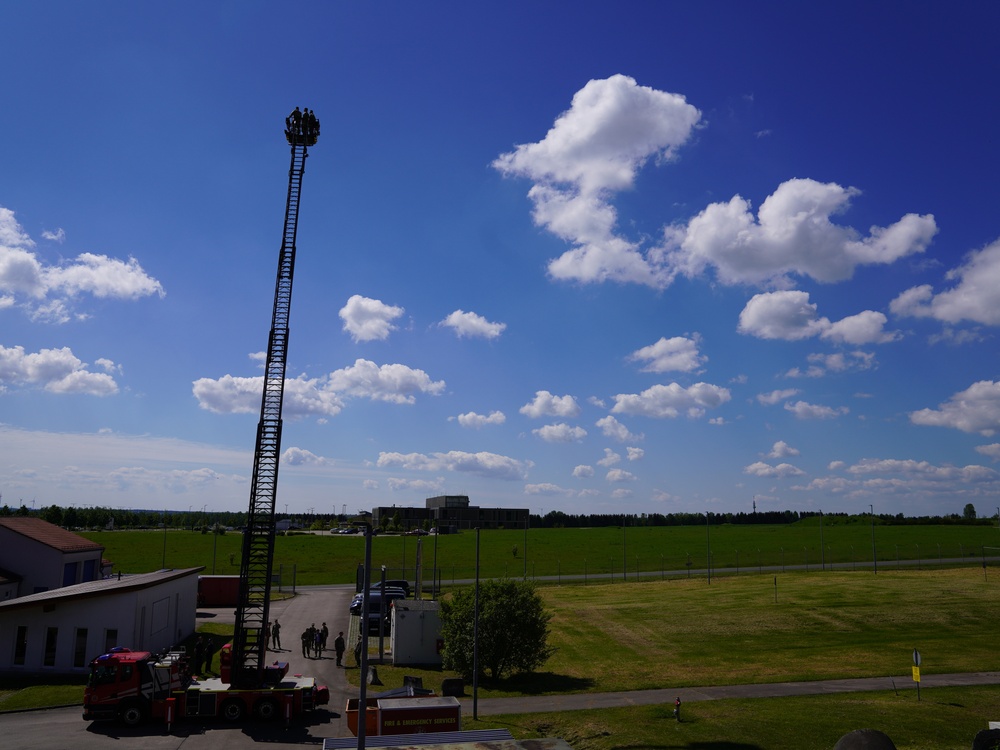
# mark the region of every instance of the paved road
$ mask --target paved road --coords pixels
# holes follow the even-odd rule
[[[321,746],[325,738],[350,736],[343,710],[349,697],[357,697],[357,689],[348,687],[344,670],[336,667],[333,653],[314,660],[302,657],[299,636],[308,625],[327,623],[334,636],[340,629],[349,632],[348,603],[354,591],[351,586],[301,587],[296,598],[272,605],[271,616],[282,623],[282,651],[271,652],[275,659],[288,661],[291,672],[312,675],[331,688],[331,704],[290,725],[248,723],[237,728],[220,722],[178,722],[168,735],[163,725],[153,724],[131,730],[113,722],[83,722],[80,707],[54,709],[0,715],[0,728],[5,738],[17,738],[10,746],[23,750],[49,750],[72,747],[76,750],[106,750],[111,744],[120,750],[244,750],[266,742],[270,750],[291,750],[306,745]],[[915,688],[909,674],[883,678],[730,686],[713,686],[611,693],[488,699],[477,700],[476,710],[480,716],[589,709],[666,703],[671,705],[678,695],[684,703],[732,698],[771,697]],[[1000,684],[1000,671],[950,675],[923,675],[923,688],[951,685],[959,686]],[[232,610],[202,610],[202,621],[232,621]],[[473,717],[472,697],[462,699],[464,717]],[[348,655],[347,662],[353,666],[353,658]]]

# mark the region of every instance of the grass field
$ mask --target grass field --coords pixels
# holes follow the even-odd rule
[[[865,522],[826,521],[821,528],[818,517],[787,525],[743,525],[566,529],[495,530],[480,532],[480,575],[538,578],[584,575],[588,581],[613,576],[616,580],[683,576],[688,571],[705,571],[710,549],[712,570],[751,574],[767,568],[788,569],[807,566],[811,571],[835,566],[856,571],[872,565],[872,527]],[[124,573],[147,572],[161,568],[204,566],[206,574],[238,574],[242,537],[237,532],[218,536],[188,531],[145,531],[87,532],[83,535],[106,546],[105,557]],[[930,567],[944,560],[963,560],[979,566],[984,545],[1000,547],[1000,531],[994,526],[909,526],[875,525],[875,546],[881,571],[901,566]],[[358,564],[364,559],[364,540],[361,536],[304,534],[277,537],[274,568],[282,570],[284,581],[306,585],[353,582]],[[386,565],[391,577],[413,577],[418,540],[427,577],[435,561],[443,583],[475,577],[475,531],[436,537],[375,536],[373,540],[373,569]]]
[[[539,674],[481,685],[482,697],[569,692],[591,692],[898,675],[908,675],[914,647],[921,651],[924,674],[999,670],[1000,652],[996,646],[996,623],[1000,621],[1000,575],[984,578],[981,568],[961,568],[926,571],[803,573],[719,578],[709,586],[704,578],[622,584],[548,586],[538,590],[552,614],[550,643],[557,651]],[[439,690],[441,679],[450,675],[437,670],[386,667],[379,667],[380,678],[390,687],[401,686],[403,673],[423,675],[425,685]]]
[[[915,691],[870,693],[747,700],[727,700],[690,703],[682,707],[682,722],[673,720],[671,704],[595,711],[483,717],[477,723],[463,716],[463,729],[506,728],[517,738],[563,737],[576,750],[831,750],[842,735],[859,728],[876,728],[886,733],[899,750],[968,750],[977,732],[988,727],[984,717],[996,718],[1000,711],[1000,687],[940,688],[924,690],[918,703]]]
[[[529,531],[529,576],[558,576],[539,589],[553,617],[551,641],[557,652],[538,674],[480,686],[480,697],[622,690],[908,674],[914,647],[922,652],[924,674],[1000,670],[995,630],[1000,618],[1000,569],[980,567],[980,548],[1000,533],[989,527],[876,527],[877,544],[897,546],[915,565],[896,569],[895,558],[880,558],[877,576],[870,569],[871,527],[823,530],[830,566],[837,548],[867,540],[869,559],[823,572],[818,553],[818,527],[804,523],[786,527],[547,530]],[[851,695],[700,702],[684,707],[684,722],[673,722],[669,706],[463,720],[466,729],[505,725],[518,737],[562,736],[577,750],[670,747],[739,750],[830,747],[848,730],[872,726],[888,733],[901,750],[968,748],[976,731],[1000,717],[1000,687],[924,690],[921,703],[912,690]],[[227,556],[239,554],[239,535],[212,536],[181,532],[114,532],[89,535],[107,545],[106,555],[128,573],[159,569],[165,537],[167,566],[205,565],[210,573],[214,544],[217,573],[236,573]],[[350,582],[363,551],[361,538],[296,536],[278,538],[276,563],[296,567],[300,584]],[[513,543],[523,555],[523,531],[482,533],[483,576],[523,573],[523,557],[513,558]],[[473,577],[475,533],[438,539],[438,561],[447,585],[451,565],[456,580]],[[639,583],[630,566],[628,581],[593,581],[593,561],[616,548],[621,562],[623,541],[629,558],[634,551],[647,573]],[[41,686],[0,695],[0,711],[57,698],[63,702],[80,686]],[[416,540],[376,536],[373,563],[412,567]],[[715,568],[730,567],[728,575],[686,575],[686,546],[700,540],[703,566],[710,533]],[[386,688],[401,686],[404,674],[423,676],[424,686],[439,689],[446,672],[380,665],[378,673]],[[781,557],[801,542],[806,554],[817,553],[808,570],[780,569]],[[932,568],[923,551],[941,544],[942,558],[969,557],[968,566]],[[761,566],[746,564],[745,552],[740,552],[740,575],[736,575],[736,549],[761,549]],[[430,566],[434,538],[424,537],[424,560]],[[557,577],[585,573],[589,578],[561,585]],[[650,564],[662,548],[665,574]]]

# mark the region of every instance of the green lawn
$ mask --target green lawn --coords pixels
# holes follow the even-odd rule
[[[598,692],[673,687],[908,675],[914,647],[921,651],[924,674],[1000,670],[1000,651],[996,647],[996,623],[1000,621],[1000,574],[987,578],[977,567],[926,571],[802,573],[717,578],[709,585],[704,578],[633,584],[567,585],[538,589],[552,614],[550,643],[557,651],[539,674],[493,684],[481,683],[482,697],[569,692]],[[379,666],[380,677],[389,688],[401,685],[403,673],[424,676],[424,685],[438,690],[446,672]]]
[[[921,568],[899,568],[880,555],[877,576],[859,561],[833,573],[810,561],[809,571],[780,572],[781,554],[815,535],[818,550],[818,527],[803,523],[785,527],[712,527],[711,532],[714,566],[734,568],[725,576],[688,575],[676,563],[687,560],[687,545],[702,544],[703,566],[708,531],[688,528],[529,531],[529,576],[587,574],[586,585],[548,581],[539,590],[553,616],[550,643],[558,649],[541,673],[480,686],[479,697],[600,691],[909,674],[913,648],[921,650],[924,674],[1000,670],[995,627],[1000,618],[1000,569],[982,567],[973,555],[968,566],[931,569],[922,552],[941,543],[943,558],[978,550],[998,530],[987,527],[876,527],[878,543],[921,552]],[[683,723],[674,722],[667,706],[464,720],[465,729],[507,725],[517,737],[562,736],[578,750],[642,748],[726,748],[736,750],[830,747],[851,728],[875,727],[887,732],[901,750],[966,748],[988,720],[1000,720],[1000,688],[925,689],[919,704],[914,691],[772,699],[712,701],[686,705]],[[240,536],[162,532],[106,532],[89,535],[107,545],[106,556],[128,573],[160,568],[165,537],[167,566],[205,565],[211,573],[213,550],[218,573],[236,573],[228,554],[238,555]],[[350,582],[364,549],[360,537],[280,537],[275,553],[278,564],[297,568],[298,584]],[[483,576],[523,573],[523,531],[482,533]],[[81,685],[38,686],[16,690],[0,681],[0,711],[38,705],[80,702]],[[437,556],[446,582],[473,577],[475,533],[439,538]],[[609,582],[594,581],[592,562],[617,549],[620,565],[623,543],[646,570],[645,580]],[[376,536],[374,565],[412,565],[416,539]],[[825,562],[837,559],[835,549],[871,543],[871,527],[844,527],[843,536],[824,526]],[[423,676],[424,686],[439,689],[443,671],[378,666],[385,689],[402,685],[403,674]],[[735,574],[736,546],[761,550],[761,565],[779,565],[778,572],[762,572],[740,552],[740,573]],[[681,573],[662,577],[654,564],[657,549],[664,549],[664,567]],[[424,537],[424,564],[431,565],[434,539]],[[719,563],[728,545],[733,545],[731,562]]]
[[[463,729],[506,728],[517,738],[562,737],[576,750],[830,750],[843,735],[856,729],[875,728],[887,734],[899,750],[968,750],[977,732],[987,728],[989,720],[1000,719],[1000,686],[922,690],[919,703],[914,691],[800,697],[709,701],[684,704],[680,724],[672,718],[672,704],[592,711],[481,717],[479,722],[463,715]]]
[[[758,573],[765,567],[790,568],[803,565],[814,571],[833,565],[858,572],[872,565],[872,527],[857,520],[828,519],[821,528],[817,517],[786,525],[742,525],[566,529],[494,530],[480,533],[480,574],[485,577],[530,577],[586,576],[589,582],[612,576],[618,581],[686,576],[687,570],[705,570],[710,550],[713,570],[746,575]],[[238,574],[242,536],[232,532],[218,536],[182,530],[87,532],[83,535],[106,546],[105,557],[124,573],[146,572],[166,567],[205,566],[205,574]],[[994,526],[909,526],[875,525],[875,537],[879,571],[891,570],[908,561],[921,568],[934,567],[939,560],[960,559],[979,566],[984,544],[1000,548],[1000,531]],[[307,585],[353,582],[365,552],[363,536],[307,535],[278,536],[275,547],[275,573],[280,569],[285,583]],[[373,538],[373,570],[385,564],[390,578],[405,576],[413,580],[417,546],[421,545],[425,575],[436,564],[444,584],[475,577],[476,532],[453,535],[418,537],[380,535]]]

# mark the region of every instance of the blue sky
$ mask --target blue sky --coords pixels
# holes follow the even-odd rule
[[[331,512],[383,505],[417,505],[436,494],[468,494],[478,505],[600,513],[802,510],[928,514],[960,513],[967,502],[992,515],[1000,492],[1000,375],[997,370],[1000,281],[997,5],[842,3],[822,8],[793,3],[512,3],[17,3],[4,9],[4,114],[0,121],[0,493],[5,504],[242,510],[246,505],[289,162],[282,120],[295,105],[315,110],[323,131],[308,160],[300,215],[278,510]]]

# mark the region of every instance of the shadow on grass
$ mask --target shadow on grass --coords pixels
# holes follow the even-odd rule
[[[538,695],[554,693],[568,693],[585,692],[593,688],[596,681],[590,678],[580,678],[548,672],[534,672],[514,676],[501,680],[484,682],[487,687],[499,690],[527,695]]]

